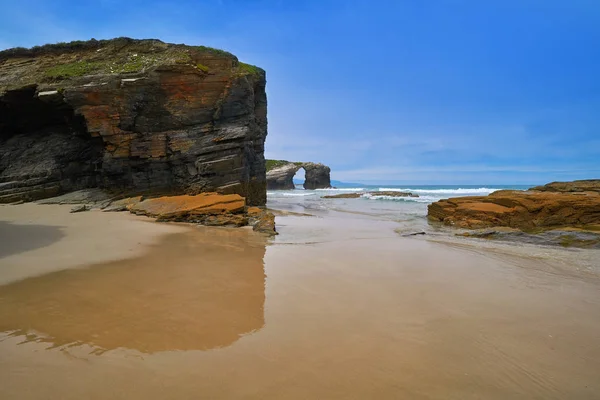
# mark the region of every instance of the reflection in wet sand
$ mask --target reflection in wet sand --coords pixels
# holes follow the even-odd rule
[[[200,230],[168,236],[161,245],[153,247],[147,255],[137,259],[114,262],[82,269],[65,270],[16,282],[0,288],[0,332],[10,332],[14,336],[24,336],[25,341],[38,341],[51,343],[51,347],[70,345],[90,345],[98,353],[117,348],[134,349],[144,353],[174,350],[202,350],[230,345],[242,335],[262,329],[264,322],[263,309],[265,300],[263,258],[265,251],[264,239],[243,230],[214,229],[209,231]]]
[[[557,265],[543,253],[529,258],[469,251],[423,240],[399,237],[394,231],[398,224],[359,217],[338,218],[334,215],[317,218],[288,216],[278,219],[279,235],[265,248],[265,240],[249,231],[203,228],[166,236],[142,258],[45,275],[0,287],[0,345],[0,399],[36,400],[173,399],[412,399],[437,400],[494,399],[597,399],[599,394],[600,348],[600,267],[582,274],[575,266],[583,254],[598,255],[580,251],[569,265]],[[62,241],[72,243],[72,234]]]

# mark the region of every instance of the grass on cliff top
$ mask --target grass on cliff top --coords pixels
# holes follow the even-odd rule
[[[228,52],[224,50],[214,48],[206,46],[188,46],[198,51],[226,57],[236,58],[233,54]]]
[[[38,46],[34,46],[30,48],[18,47],[7,49],[0,52],[0,59],[11,57],[34,57],[43,54],[59,54],[100,48],[109,44],[122,45],[124,46],[130,44],[143,41],[124,37],[119,37],[117,38],[102,40],[93,39],[85,41],[78,40],[76,41],[55,43]],[[161,42],[155,39],[148,39],[144,41],[152,41]]]
[[[262,69],[256,66],[249,64],[241,62],[239,62],[238,66],[238,70],[241,74],[258,75],[262,73],[263,71]]]
[[[266,170],[269,171],[278,167],[292,163],[296,165],[300,166],[304,163],[300,162],[292,162],[284,160],[266,160]]]
[[[111,73],[133,73],[142,71],[146,65],[151,63],[153,61],[142,58],[137,59],[130,59],[123,63],[97,62],[80,61],[66,64],[57,65],[46,70],[44,76],[50,80],[60,80],[87,75],[88,74],[96,72]]]
[[[100,63],[92,62],[81,61],[72,63],[54,66],[46,71],[45,74],[47,78],[58,80],[63,79],[67,79],[72,77],[76,77],[85,75],[97,70],[101,67]]]
[[[219,56],[237,59],[234,55],[226,51],[206,46],[194,46],[178,44],[165,43],[157,39],[134,39],[126,37],[112,38],[114,39],[99,40],[93,39],[85,41],[80,40],[68,42],[63,42],[31,47],[32,48],[16,47],[0,51],[0,59],[5,59],[13,57],[34,57],[45,54],[53,54],[55,55],[85,51],[97,50],[102,48],[109,47],[118,50],[132,46],[138,49],[157,47],[162,49],[169,48],[174,48],[194,50]]]

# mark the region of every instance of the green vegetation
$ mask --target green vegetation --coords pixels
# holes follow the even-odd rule
[[[208,67],[200,63],[198,63],[197,65],[196,63],[196,68],[204,72],[204,73],[208,73],[209,69]]]
[[[206,46],[189,46],[192,48],[198,51],[223,56],[235,58],[236,57],[232,54],[226,51]]]
[[[142,59],[135,59],[137,60],[132,60],[124,64],[118,66],[118,72],[123,73],[130,73],[142,71],[144,67],[144,63]]]
[[[100,68],[100,64],[93,62],[81,61],[77,62],[55,66],[49,69],[45,72],[46,76],[51,79],[66,79],[72,77],[76,77],[85,75],[90,73]]]
[[[110,44],[120,46],[124,46],[128,44],[142,42],[142,40],[137,40],[125,37],[113,38],[115,39],[101,40],[92,39],[87,41],[80,41],[62,42],[51,44],[47,44],[40,46],[36,46],[29,48],[18,47],[0,51],[0,59],[11,57],[33,57],[42,54],[58,54],[86,50],[97,49]]]
[[[266,170],[268,171],[276,168],[290,163],[289,161],[283,160],[266,160]]]
[[[261,73],[263,71],[259,67],[249,64],[241,62],[240,62],[238,66],[238,71],[243,74],[247,74],[256,75]]]
[[[235,77],[244,76],[261,78],[265,71],[253,65],[238,62],[237,58],[230,53],[223,50],[205,46],[192,46],[164,43],[156,39],[139,40],[122,37],[108,40],[101,40],[77,41],[36,46],[29,49],[23,48],[16,48],[0,51],[0,62],[6,59],[24,57],[36,57],[42,55],[49,55],[41,61],[34,64],[36,68],[24,68],[27,73],[27,80],[32,81],[58,82],[88,75],[111,74],[133,74],[161,66],[179,65],[192,67],[205,74],[210,73],[230,73]],[[211,60],[224,57],[231,59],[224,64],[218,62],[213,65]],[[232,65],[232,69],[228,71],[222,70],[227,64]]]
[[[94,72],[113,73],[133,73],[142,71],[146,65],[152,64],[153,59],[140,57],[133,57],[123,63],[119,63],[115,62],[111,63],[94,62],[82,61],[54,66],[45,71],[46,78],[53,80],[62,80],[74,77],[83,76]]]
[[[304,163],[302,162],[292,162],[284,160],[266,160],[266,170],[269,171],[271,170],[290,163],[300,166]]]

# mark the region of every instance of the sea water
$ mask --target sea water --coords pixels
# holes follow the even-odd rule
[[[495,191],[504,189],[517,190],[526,190],[534,185],[350,185],[346,187],[342,185],[329,189],[305,190],[301,184],[296,184],[296,190],[272,190],[267,193],[268,207],[278,210],[316,215],[336,216],[340,218],[349,213],[367,218],[397,221],[399,232],[428,231],[433,228],[426,222],[427,206],[433,202],[447,198],[467,196],[485,196]],[[385,191],[411,192],[419,197],[395,197],[375,194]],[[343,193],[362,193],[360,198],[347,198],[327,199],[322,196]]]

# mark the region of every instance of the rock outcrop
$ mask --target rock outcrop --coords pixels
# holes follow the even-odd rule
[[[236,194],[223,195],[216,193],[202,193],[197,195],[166,196],[146,199],[140,198],[132,198],[119,200],[118,205],[126,204],[125,209],[135,214],[155,217],[157,221],[164,222],[169,221],[195,223],[207,226],[224,226],[239,227],[251,225],[255,231],[276,236],[275,221],[273,214],[262,208],[256,207],[248,207],[244,198]]]
[[[495,227],[509,227],[527,231],[541,230],[570,227],[595,230],[600,228],[600,185],[588,184],[582,186],[576,182],[571,183],[553,183],[543,187],[538,187],[533,190],[524,191],[502,190],[494,192],[487,196],[460,197],[442,200],[428,205],[428,217],[430,221],[442,222],[446,225],[462,228],[473,229]],[[587,191],[571,190],[576,187],[585,187]]]
[[[295,188],[293,180],[294,175],[297,173],[301,166],[294,163],[290,163],[275,168],[266,172],[267,190],[291,190]]]
[[[304,188],[310,190],[327,188],[331,188],[330,173],[330,167],[319,163],[305,162],[298,162],[276,161],[271,160],[272,168],[267,170],[266,176],[267,184],[267,189],[272,190],[290,190],[295,188],[293,180],[296,173],[302,168],[305,170],[305,181],[303,185]]]
[[[11,49],[0,52],[0,202],[29,201],[80,189],[96,187],[121,192],[192,194],[214,191],[224,194],[240,194],[251,205],[264,205],[266,201],[264,146],[267,133],[265,73],[262,69],[240,62],[232,54],[207,47],[168,44],[157,40],[120,39],[50,45],[29,49]]]
[[[327,188],[331,188],[330,173],[330,169],[328,166],[318,163],[307,162],[302,164],[302,168],[304,168],[305,172],[305,181],[303,185],[304,188],[310,190]]]
[[[368,191],[370,192],[352,193],[346,193],[331,195],[326,195],[321,198],[331,199],[340,198],[357,198],[365,196],[378,197],[376,196],[395,197],[419,197],[419,195],[410,192],[388,191]]]
[[[354,198],[358,198],[362,197],[365,193],[343,193],[339,194],[329,195],[322,196],[322,198],[327,199],[343,199]]]
[[[532,191],[557,192],[569,193],[578,192],[596,192],[600,193],[600,180],[575,180],[577,181],[563,182],[554,182],[541,186],[537,186],[530,189]]]
[[[182,222],[199,224],[209,226],[224,226],[233,227],[252,226],[253,230],[271,235],[276,235],[274,215],[263,207],[248,206],[245,199],[237,194],[223,194],[206,192],[195,195],[183,195],[152,197],[138,196],[124,198],[111,196],[110,193],[95,188],[76,191],[59,196],[36,201],[41,204],[63,204],[74,205],[71,212],[80,212],[94,210],[100,210],[107,212],[128,211],[135,214],[154,218],[159,222]]]

